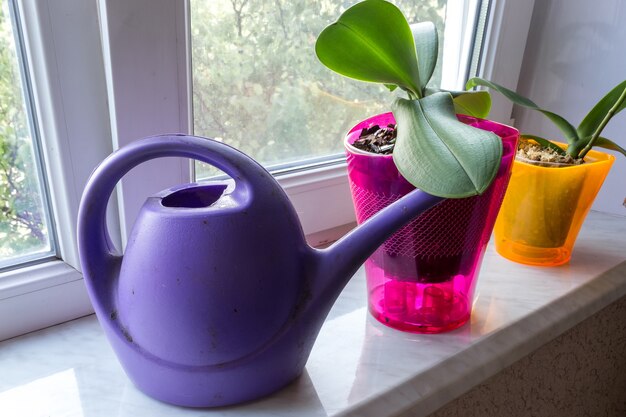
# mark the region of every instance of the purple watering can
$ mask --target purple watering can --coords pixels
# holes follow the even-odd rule
[[[109,156],[93,173],[85,189],[79,211],[78,242],[84,276],[97,317],[127,374],[137,387],[154,398],[177,405],[196,407],[222,406],[255,399],[280,389],[301,374],[323,321],[344,286],[366,259],[396,230],[441,199],[416,190],[384,209],[327,249],[319,250],[307,245],[296,213],[280,185],[263,167],[238,150],[213,140],[181,135],[166,135],[139,140]],[[159,157],[189,157],[214,165],[234,179],[235,187],[228,187],[225,183],[188,184],[167,190],[147,199],[136,221],[123,257],[113,246],[106,230],[105,213],[108,199],[118,180],[136,165]]]

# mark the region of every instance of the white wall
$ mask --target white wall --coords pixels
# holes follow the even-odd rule
[[[560,114],[576,126],[595,103],[611,89],[626,78],[626,0],[536,0],[520,78],[517,90],[534,101],[540,106]],[[617,159],[592,209],[626,216],[626,208],[622,206],[626,193],[626,157],[617,154]],[[520,131],[527,133],[534,133],[549,138],[562,138],[556,128],[539,113],[517,107],[513,114]],[[615,117],[603,132],[604,136],[626,148],[626,110]]]

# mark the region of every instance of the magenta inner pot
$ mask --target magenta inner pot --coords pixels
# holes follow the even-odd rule
[[[482,195],[460,199],[448,199],[418,216],[388,239],[365,263],[370,313],[380,322],[396,329],[421,333],[436,333],[454,329],[466,323],[470,316],[477,274],[507,187],[519,135],[516,129],[495,122],[459,115],[459,120],[469,125],[493,132],[502,139],[503,153],[501,165],[495,180]],[[351,146],[363,129],[377,124],[381,127],[396,123],[391,112],[368,118],[355,126],[345,138],[350,184],[358,225],[377,212],[400,198],[415,188],[400,175],[390,155],[379,155],[365,152]]]

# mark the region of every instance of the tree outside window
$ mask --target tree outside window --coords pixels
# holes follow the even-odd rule
[[[9,6],[7,2],[3,2],[0,11],[0,267],[6,266],[17,258],[51,250],[51,245],[41,185],[39,181],[38,170],[26,109],[15,42],[12,29]]]
[[[194,128],[195,134],[219,139],[245,152],[266,165],[289,162],[343,152],[342,137],[356,122],[374,114],[389,110],[391,97],[384,87],[359,83],[332,73],[317,61],[314,51],[315,40],[322,29],[354,2],[340,2],[333,0],[219,0],[213,1],[191,0],[191,22]],[[442,45],[446,0],[395,0],[395,4],[402,10],[409,22],[429,20],[436,24]],[[201,178],[216,172],[199,164],[197,177]],[[441,55],[432,81],[439,85],[441,78]]]

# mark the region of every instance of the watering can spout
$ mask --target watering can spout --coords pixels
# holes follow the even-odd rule
[[[444,200],[443,198],[431,195],[417,189],[385,208],[354,229],[327,249],[317,250],[318,260],[318,291],[326,295],[332,293],[337,297],[349,280],[373,252],[387,240],[390,236],[413,218]],[[334,299],[331,295],[329,298]]]

